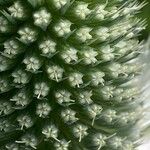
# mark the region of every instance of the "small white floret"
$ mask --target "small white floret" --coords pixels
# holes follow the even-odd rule
[[[78,3],[76,7],[75,6],[74,11],[75,15],[81,19],[85,19],[87,15],[89,15],[91,12],[90,8],[89,10],[88,7],[89,4],[80,2],[81,3]]]
[[[55,80],[57,82],[61,81],[63,77],[63,73],[64,71],[61,67],[54,65],[52,66],[48,66],[47,69],[48,76],[51,80]]]
[[[83,84],[83,79],[82,81],[83,75],[84,74],[78,73],[73,73],[69,75],[69,81],[71,85],[71,86],[76,87],[80,87],[81,84]]]
[[[35,86],[34,93],[37,97],[39,100],[39,98],[47,96],[49,92],[49,85],[48,87],[47,83],[43,82],[38,82],[40,83],[36,83]]]
[[[38,116],[43,118],[48,117],[49,113],[50,113],[51,109],[50,105],[46,102],[43,102],[38,104],[36,109],[36,113]]]
[[[54,27],[54,29],[57,35],[61,37],[65,36],[71,32],[71,31],[70,27],[72,23],[70,21],[66,20],[60,20]]]
[[[78,125],[75,125],[73,129],[73,133],[76,138],[79,138],[79,142],[81,142],[81,141],[88,133],[87,134],[88,127],[84,125],[80,124],[76,124]]]
[[[39,9],[41,10],[36,11],[33,15],[34,20],[34,24],[42,28],[42,29],[46,29],[47,27],[50,23],[51,19],[51,14],[44,8]]]
[[[83,27],[81,28],[76,31],[76,35],[77,39],[78,39],[82,42],[86,42],[87,40],[91,40],[92,38],[92,34],[91,36],[90,32],[92,29],[88,27]]]

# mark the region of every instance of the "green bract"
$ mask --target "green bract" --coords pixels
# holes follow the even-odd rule
[[[145,27],[145,22],[135,17],[135,15],[141,8],[145,4],[140,4],[133,0],[1,0],[0,3],[0,149],[5,150],[30,150],[34,149],[43,150],[133,150],[137,147],[140,134],[140,129],[136,129],[136,123],[140,119],[142,112],[141,102],[139,100],[140,89],[131,83],[141,71],[142,65],[137,61],[137,57],[141,52],[143,46],[138,40],[137,36]]]

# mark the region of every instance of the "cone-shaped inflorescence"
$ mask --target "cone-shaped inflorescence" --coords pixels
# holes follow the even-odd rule
[[[1,0],[0,3],[0,149],[9,150],[29,150],[33,149],[46,150],[134,150],[137,145],[138,134],[138,130],[132,135],[136,123],[140,117],[141,111],[139,99],[139,89],[130,83],[141,70],[141,65],[137,63],[136,58],[141,52],[142,46],[137,39],[139,32],[145,27],[145,23],[134,16],[144,4],[139,4],[133,0]]]

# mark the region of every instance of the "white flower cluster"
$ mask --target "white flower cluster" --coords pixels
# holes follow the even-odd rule
[[[38,34],[36,30],[30,27],[26,26],[24,27],[20,29],[19,28],[18,34],[20,35],[20,39],[23,43],[28,44],[29,44],[33,42],[37,39],[37,36]]]
[[[12,104],[10,102],[4,101],[0,101],[0,115],[6,115],[10,114],[13,110]]]
[[[114,149],[119,149],[123,147],[123,139],[121,137],[115,136],[109,139],[109,145]]]
[[[92,35],[90,33],[92,29],[88,27],[81,27],[83,28],[79,28],[76,32],[76,38],[80,40],[82,42],[86,42],[87,40],[91,40],[92,39]]]
[[[47,56],[48,54],[50,56],[56,52],[56,43],[50,39],[46,39],[44,40],[39,44],[39,48],[42,52],[42,54]]]
[[[75,117],[76,113],[76,112],[68,108],[69,109],[62,110],[61,115],[61,116],[65,123],[66,123],[70,124],[75,122],[79,119]]]
[[[83,75],[82,73],[72,73],[70,74],[68,80],[69,78],[69,82],[72,87],[78,87],[79,88],[82,83],[83,85],[83,79],[82,81]]]
[[[33,124],[33,119],[28,115],[23,115],[23,114],[19,116],[18,115],[17,120],[18,121],[20,128],[21,126],[21,130],[23,130],[24,126],[26,128],[30,128]]]
[[[71,94],[71,93],[65,90],[60,90],[56,92],[55,93],[56,101],[61,105],[68,105],[72,103],[75,103],[73,102],[75,101],[70,98]]]
[[[15,3],[14,1],[14,4],[8,8],[9,13],[10,11],[11,16],[17,19],[24,19],[26,16],[26,10],[22,3],[20,1],[16,1]]]
[[[68,1],[69,0],[52,0],[53,3],[57,9],[59,9],[66,5]]]
[[[51,14],[44,8],[39,9],[41,10],[36,11],[33,15],[34,20],[34,24],[42,28],[42,29],[46,29],[47,27],[50,23],[51,19]]]
[[[12,40],[9,40],[5,42],[4,43],[4,53],[9,55],[12,56],[16,55],[21,52],[20,46],[16,40],[10,39]]]
[[[0,93],[3,92],[1,93],[8,91],[10,88],[11,87],[9,82],[7,78],[0,78]]]
[[[80,104],[87,105],[91,104],[93,102],[91,98],[93,94],[92,95],[92,91],[81,91],[83,92],[79,93],[78,99]]]
[[[60,141],[57,139],[58,135],[58,128],[57,130],[56,126],[52,125],[47,125],[42,129],[42,133],[47,137],[45,138],[52,138],[56,140],[56,141]]]
[[[27,71],[31,71],[36,72],[41,66],[41,61],[39,60],[40,59],[35,56],[29,56],[27,57],[23,60],[24,65],[25,63],[26,65],[26,69]]]
[[[93,136],[93,142],[96,147],[98,147],[98,149],[96,150],[101,150],[102,147],[106,145],[106,141],[104,141],[108,138],[106,136],[100,133],[99,133]]]
[[[60,141],[55,143],[54,145],[56,149],[57,150],[68,150],[70,141],[68,142],[64,140],[60,140]]]
[[[10,130],[11,128],[11,122],[10,121],[1,119],[0,122],[0,131],[2,131],[6,132]]]
[[[69,47],[70,48],[66,48],[61,54],[62,59],[66,61],[65,62],[69,64],[73,62],[77,62],[78,61],[77,50],[75,48]]]
[[[73,129],[73,133],[76,138],[79,138],[79,142],[81,142],[82,138],[86,136],[88,133],[87,134],[88,127],[82,124],[78,124],[74,126]]]
[[[111,109],[106,109],[108,110],[103,111],[102,115],[104,120],[108,123],[112,123],[110,122],[114,121],[114,118],[115,120],[117,116],[116,115],[116,111]]]
[[[0,16],[0,32],[4,33],[9,31],[9,23],[7,19],[2,16]]]
[[[17,70],[12,73],[12,77],[14,78],[13,82],[19,84],[24,84],[28,83],[30,76],[29,74],[22,69],[19,69]]]
[[[102,61],[110,61],[114,59],[115,57],[114,48],[110,47],[110,45],[106,45],[108,46],[104,46],[100,48],[101,52],[101,57]]]
[[[79,3],[78,3],[76,7],[75,6],[73,13],[74,11],[75,15],[81,19],[86,19],[87,15],[89,15],[91,12],[90,8],[89,10],[88,7],[89,4],[81,2]]]
[[[34,93],[37,97],[39,99],[47,96],[49,92],[49,87],[47,83],[43,82],[38,82],[40,83],[36,83],[34,89]]]
[[[92,49],[88,49],[90,50],[86,50],[82,52],[82,55],[84,64],[88,65],[93,64],[95,64],[97,61],[96,57],[98,54],[99,53]]]
[[[94,104],[87,106],[87,111],[89,115],[90,118],[92,118],[92,127],[94,124],[95,118],[96,120],[98,116],[99,118],[99,114],[100,116],[103,109],[100,105]]]
[[[108,27],[104,27],[102,26],[100,27],[94,31],[94,34],[98,40],[104,41],[108,39],[110,35],[109,32],[109,28]]]
[[[16,107],[17,106],[21,106],[24,107],[28,105],[30,101],[30,99],[28,95],[27,91],[23,90],[19,90],[21,91],[17,91],[19,92],[17,93],[9,100],[15,102]]]
[[[57,35],[61,37],[63,37],[70,33],[71,32],[70,27],[72,23],[70,21],[66,20],[60,20],[54,27],[54,29]]]
[[[104,81],[103,77],[105,76],[105,73],[100,71],[94,71],[96,72],[92,72],[91,75],[91,84],[95,86],[98,86],[100,84],[104,85]]]
[[[50,66],[48,66],[47,69],[48,76],[50,79],[55,81],[58,82],[62,80],[63,76],[64,68],[63,70],[60,66],[54,65]]]
[[[9,68],[11,64],[11,60],[10,60],[7,58],[1,55],[0,56],[0,72],[5,71]]]
[[[117,116],[117,120],[119,124],[124,125],[128,124],[128,123],[136,120],[137,119],[136,114],[135,112],[123,112]],[[137,115],[138,115],[138,114],[137,113]]]
[[[19,145],[16,143],[10,143],[5,146],[7,150],[19,150]]]
[[[28,146],[34,149],[36,149],[36,147],[38,143],[38,142],[37,138],[33,135],[29,134],[24,134],[26,135],[22,136],[20,141],[16,141],[16,143],[25,144],[25,146]]]
[[[101,90],[102,95],[105,100],[111,100],[109,99],[113,97],[113,93],[114,87],[113,86],[104,86]]]
[[[49,113],[50,113],[51,109],[50,105],[46,102],[41,102],[43,103],[39,103],[36,108],[36,113],[38,116],[43,118],[48,117]]]
[[[99,5],[95,7],[94,12],[94,17],[99,20],[103,20],[106,19],[106,18],[109,13],[106,9],[107,4],[106,6],[106,4],[101,4],[103,5]]]

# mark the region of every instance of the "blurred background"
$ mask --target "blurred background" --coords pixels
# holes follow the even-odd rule
[[[146,19],[147,25],[146,30],[145,30],[141,33],[140,38],[141,40],[146,39],[146,41],[149,37],[148,46],[149,53],[150,55],[150,37],[149,39],[150,35],[150,0],[138,0],[141,2],[145,1],[147,3],[146,7],[145,5],[139,14],[138,14],[140,18]],[[138,150],[150,150],[150,136],[148,136],[147,136],[144,142],[139,148]],[[148,95],[147,98],[148,105],[150,106],[150,86],[146,91],[146,93],[144,94]],[[146,82],[150,81],[150,71],[147,70],[150,70],[150,65],[149,63],[147,69],[146,73],[147,75],[146,80],[149,80],[147,81]],[[148,121],[149,123],[150,119],[150,109],[148,112],[148,116],[147,114],[146,118]],[[150,62],[150,56],[149,54],[147,58],[149,61],[147,62]],[[150,135],[150,134],[149,134],[150,132],[149,130],[145,132],[149,132],[144,134]]]
[[[139,0],[140,2],[144,2],[143,1],[147,3],[147,5],[143,7],[143,8],[139,14],[138,15],[142,18],[144,19],[145,18],[147,22],[147,26],[146,30],[142,32],[141,38],[147,39],[150,33],[150,0]]]

